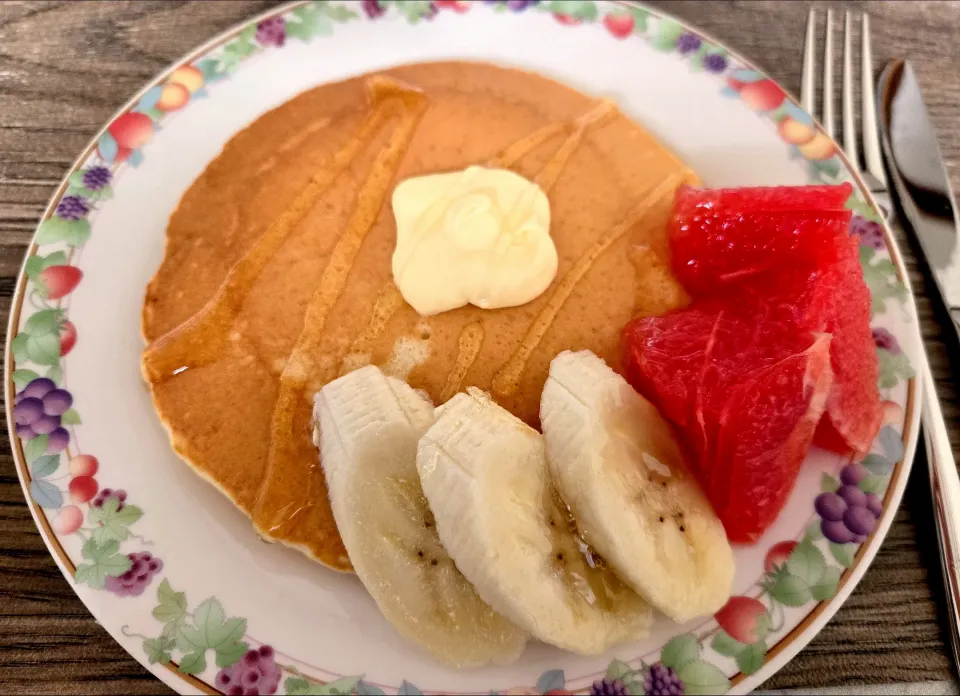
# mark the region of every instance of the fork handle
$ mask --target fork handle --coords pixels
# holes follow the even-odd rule
[[[960,480],[943,416],[926,356],[922,356],[922,422],[934,508],[934,515],[940,550],[945,590],[949,611],[948,620],[955,663],[960,663]]]

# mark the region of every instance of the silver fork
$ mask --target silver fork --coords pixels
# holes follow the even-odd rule
[[[950,628],[955,664],[960,665],[960,480],[925,350],[921,348],[916,374],[921,383],[921,415],[934,507],[934,512],[949,612]],[[843,71],[841,79],[842,125],[843,148],[853,168],[858,172],[882,211],[888,224],[896,221],[882,160],[875,102],[869,17],[864,13],[861,18],[860,92],[863,168],[861,164],[854,115],[853,57],[852,14],[846,11],[844,21],[843,50]],[[836,139],[833,111],[832,39],[833,14],[828,8],[824,35],[822,108],[822,124],[830,137]],[[816,114],[814,101],[815,87],[816,11],[810,10],[803,60],[801,99],[803,108],[810,114]]]

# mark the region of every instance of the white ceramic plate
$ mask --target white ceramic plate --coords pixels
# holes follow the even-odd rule
[[[245,653],[266,645],[259,690],[269,693],[567,692],[600,688],[642,693],[648,668],[659,664],[691,694],[751,690],[810,640],[853,590],[884,537],[901,497],[917,439],[918,396],[910,365],[919,345],[915,313],[899,255],[862,186],[830,141],[777,85],[717,42],[649,8],[609,2],[407,2],[315,3],[283,8],[222,35],[161,75],[116,116],[78,161],[51,203],[28,255],[14,301],[6,359],[8,422],[24,388],[35,394],[58,384],[61,410],[72,400],[71,410],[13,439],[16,461],[35,519],[54,557],[94,616],[128,651],[164,681],[181,692],[216,692],[218,672],[236,675]],[[394,633],[356,579],[329,571],[288,548],[260,543],[247,518],[174,456],[139,375],[141,307],[144,287],[161,260],[166,222],[182,193],[235,132],[269,109],[314,85],[401,63],[447,58],[487,60],[537,71],[597,96],[610,97],[685,159],[709,186],[784,185],[852,180],[857,191],[850,201],[874,308],[874,324],[888,417],[866,465],[871,475],[858,485],[882,498],[884,508],[874,532],[861,544],[824,540],[812,501],[822,490],[836,487],[843,460],[813,450],[788,504],[770,531],[755,545],[736,549],[735,597],[723,612],[679,626],[661,618],[649,638],[592,659],[535,644],[513,665],[460,673],[441,666]],[[96,458],[98,497],[88,502],[73,476],[91,463],[80,454]],[[122,573],[142,575],[139,595],[123,591]]]

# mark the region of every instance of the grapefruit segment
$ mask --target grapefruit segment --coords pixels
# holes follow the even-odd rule
[[[809,212],[843,211],[852,193],[852,187],[848,182],[837,186],[823,185],[787,187],[765,187],[714,189],[699,189],[685,184],[678,189],[675,200],[674,216],[684,217],[699,210],[721,210],[729,213],[740,212],[786,212],[790,211]]]
[[[747,291],[780,298],[792,307],[804,329],[831,333],[831,359],[834,381],[822,427],[818,428],[816,443],[840,453],[866,454],[881,424],[881,408],[877,385],[878,363],[870,329],[870,295],[863,279],[856,239],[849,235],[850,212],[842,209],[852,190],[848,183],[841,186],[791,187],[706,191],[684,187],[679,193],[669,231],[673,271],[694,298]]]
[[[695,471],[732,541],[754,541],[777,515],[793,485],[823,409],[831,378],[828,354],[830,338],[827,334],[815,335],[796,322],[796,314],[781,304],[746,295],[736,298],[698,302],[694,306],[658,317],[642,317],[625,326],[625,372],[632,385],[653,401],[681,433]]]
[[[724,285],[750,283],[762,279],[762,275],[784,271],[785,262],[794,270],[817,268],[822,247],[839,235],[846,235],[850,219],[850,211],[804,212],[729,212],[722,210],[703,210],[689,217],[673,217],[669,229],[669,240],[674,272],[687,290],[694,295],[715,292]]]

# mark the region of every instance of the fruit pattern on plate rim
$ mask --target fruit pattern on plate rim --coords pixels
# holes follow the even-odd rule
[[[66,300],[83,278],[75,257],[90,236],[97,209],[112,197],[111,181],[124,165],[137,166],[161,120],[206,95],[207,86],[225,78],[256,53],[282,47],[289,38],[304,41],[333,33],[336,23],[401,17],[412,23],[429,20],[442,10],[465,14],[474,4],[463,0],[366,0],[358,5],[314,1],[250,24],[225,43],[188,64],[181,65],[142,95],[134,107],[114,118],[98,141],[95,154],[69,176],[67,189],[49,219],[40,224],[24,269],[30,312],[10,344],[15,368],[11,375],[16,388],[14,420],[29,472],[29,492],[36,505],[55,515],[51,525],[59,536],[78,535],[83,541],[74,581],[124,597],[141,595],[163,569],[162,561],[146,550],[123,552],[137,541],[141,547],[151,544],[130,529],[145,514],[121,490],[99,489],[95,456],[71,452],[72,429],[82,424],[71,394],[64,387],[63,359],[77,342],[77,329],[68,318]],[[657,653],[627,662],[617,659],[594,682],[570,687],[597,693],[716,693],[729,688],[728,673],[753,674],[763,666],[771,639],[785,624],[784,610],[832,599],[844,570],[853,566],[858,545],[867,539],[882,511],[881,498],[904,449],[895,426],[903,421],[898,405],[887,401],[887,419],[873,450],[860,464],[847,463],[837,479],[825,473],[815,515],[801,539],[778,542],[767,551],[764,575],[749,594],[732,597],[705,630],[675,636]],[[722,92],[775,124],[793,157],[805,159],[811,182],[839,183],[846,170],[833,144],[772,80],[749,68],[735,65],[726,52],[675,21],[636,6],[590,0],[483,0],[497,12],[539,10],[570,26],[600,22],[616,40],[638,35],[659,51],[673,52],[693,70],[711,72],[722,81]],[[207,670],[209,657],[219,670],[211,686],[222,692],[276,693],[284,674],[283,689],[288,694],[385,693],[379,686],[350,675],[325,684],[281,663],[269,646],[249,643],[245,618],[228,616],[215,596],[204,600],[190,612],[186,598],[164,577],[156,586],[157,604],[151,615],[163,626],[155,637],[124,630],[125,635],[139,637],[148,662],[172,665],[181,674],[198,675]],[[850,231],[860,237],[861,261],[876,315],[883,313],[889,301],[904,302],[907,293],[886,250],[883,229],[872,208],[855,191],[847,206],[855,213]],[[914,375],[906,356],[888,329],[878,326],[873,331],[880,364],[880,387],[884,394]],[[549,670],[534,685],[500,693],[570,693],[563,670]],[[848,529],[843,514],[847,508],[864,509],[856,531]],[[405,680],[397,693],[415,694],[421,691]],[[64,452],[69,460],[67,473],[61,472]]]

